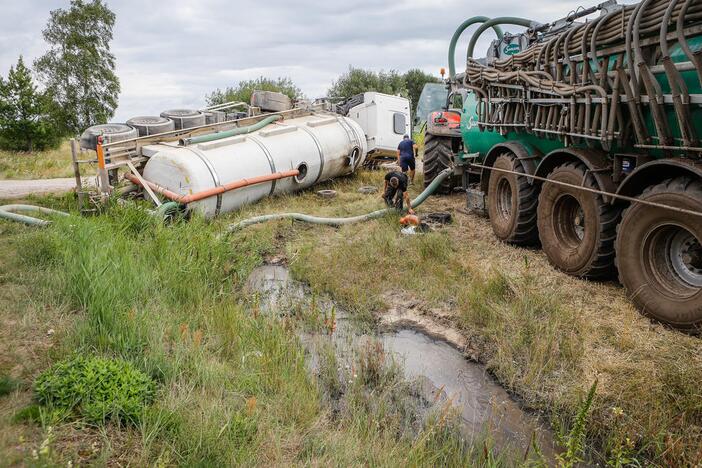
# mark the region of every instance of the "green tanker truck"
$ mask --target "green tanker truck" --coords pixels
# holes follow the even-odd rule
[[[702,95],[702,2],[693,0],[645,0],[635,5],[620,5],[612,1],[572,13],[547,25],[523,18],[470,18],[456,30],[449,49],[449,70],[443,107],[419,118],[426,118],[424,166],[426,185],[446,167],[454,167],[459,176],[445,182],[441,190],[446,193],[460,187],[467,192],[469,206],[488,215],[496,237],[516,245],[541,245],[550,262],[559,270],[587,279],[606,279],[618,276],[635,305],[646,315],[681,329],[698,330],[702,325]],[[454,50],[461,32],[474,23],[480,25],[470,40],[465,71],[455,73]],[[497,35],[484,58],[473,58],[476,41],[489,28]],[[504,24],[527,28],[520,34],[503,33]]]

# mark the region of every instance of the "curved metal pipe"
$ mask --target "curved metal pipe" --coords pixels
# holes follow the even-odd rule
[[[467,55],[469,59],[473,57],[474,49],[478,39],[483,32],[492,27],[499,25],[512,25],[521,26],[529,28],[534,28],[540,25],[538,22],[522,18],[514,17],[497,17],[499,18],[494,18],[485,22],[476,30],[471,38],[468,48]]]
[[[689,7],[693,2],[693,0],[686,0],[682,6],[676,22],[676,34],[678,38],[678,43],[689,60],[694,64],[698,77],[699,82],[702,83],[702,55],[699,50],[694,52],[691,49],[684,35],[684,26],[685,16]]]
[[[673,12],[677,4],[678,0],[671,0],[662,21],[659,39],[662,57],[661,61],[670,86],[675,112],[684,146],[697,146],[695,130],[691,122],[689,92],[687,86],[680,73],[675,66],[670,55],[667,36],[668,34],[668,25],[671,21]]]
[[[448,54],[449,74],[449,78],[452,79],[455,77],[455,51],[458,40],[463,32],[472,25],[478,23],[483,23],[490,20],[490,18],[483,16],[474,16],[461,23],[452,36],[449,46]],[[493,28],[499,40],[503,38],[503,31],[499,26],[495,25]]]
[[[636,60],[634,54],[632,43],[634,31],[634,24],[644,3],[642,2],[637,4],[634,10],[630,16],[627,25],[625,43],[626,52],[629,75],[630,86],[634,94],[636,100],[636,104],[640,104],[640,93],[639,84],[635,62]]]

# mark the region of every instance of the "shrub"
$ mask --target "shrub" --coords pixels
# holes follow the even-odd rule
[[[140,420],[144,407],[153,402],[155,387],[151,378],[128,362],[122,360],[97,357],[77,357],[57,363],[42,373],[36,380],[34,384],[35,395],[39,403],[59,412],[63,416],[79,416],[91,423],[103,423],[109,420],[115,420],[136,423]]]

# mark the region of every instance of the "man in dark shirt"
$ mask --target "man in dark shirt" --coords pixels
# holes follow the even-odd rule
[[[404,135],[403,140],[399,143],[397,153],[398,160],[397,161],[403,173],[407,172],[409,169],[410,183],[413,183],[415,174],[415,153],[417,149],[417,145],[410,139],[409,135]]]
[[[411,207],[409,196],[407,192],[408,178],[406,174],[394,171],[392,171],[385,175],[385,183],[383,195],[383,199],[388,207],[394,207],[400,211],[403,209],[403,202],[407,204],[409,214],[415,214]]]

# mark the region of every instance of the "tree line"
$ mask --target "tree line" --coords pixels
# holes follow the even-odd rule
[[[21,55],[16,64],[10,68],[7,78],[0,77],[0,148],[17,151],[34,151],[56,146],[63,137],[76,134],[92,124],[105,122],[114,115],[120,88],[119,80],[115,73],[115,58],[110,49],[115,21],[115,15],[102,0],[71,0],[69,8],[53,10],[42,34],[48,46],[46,53],[35,61],[31,70]]]
[[[377,72],[352,66],[335,81],[327,91],[327,97],[333,100],[341,100],[368,91],[372,91],[407,97],[415,108],[425,83],[440,82],[438,78],[426,73],[419,69],[412,69],[404,73],[394,70]],[[278,91],[290,97],[293,101],[302,97],[302,92],[289,77],[280,77],[274,80],[263,76],[253,80],[244,80],[234,86],[223,89],[218,89],[206,96],[206,100],[209,105],[215,105],[235,101],[249,102],[254,90]]]
[[[106,122],[112,118],[117,107],[121,83],[115,73],[116,60],[110,49],[116,16],[102,0],[70,0],[69,6],[51,11],[49,19],[41,34],[48,46],[46,53],[29,66],[21,55],[6,77],[0,76],[0,149],[31,152],[57,146],[62,139],[76,135],[89,126]],[[328,97],[337,100],[367,91],[374,91],[407,97],[415,105],[425,83],[440,80],[415,68],[403,74],[395,70],[377,72],[351,66],[348,71],[334,81],[328,91]],[[289,77],[270,78],[260,77],[253,80],[244,80],[231,87],[215,90],[205,98],[210,105],[231,101],[249,102],[254,90],[281,91],[293,100],[302,98],[302,92]]]

